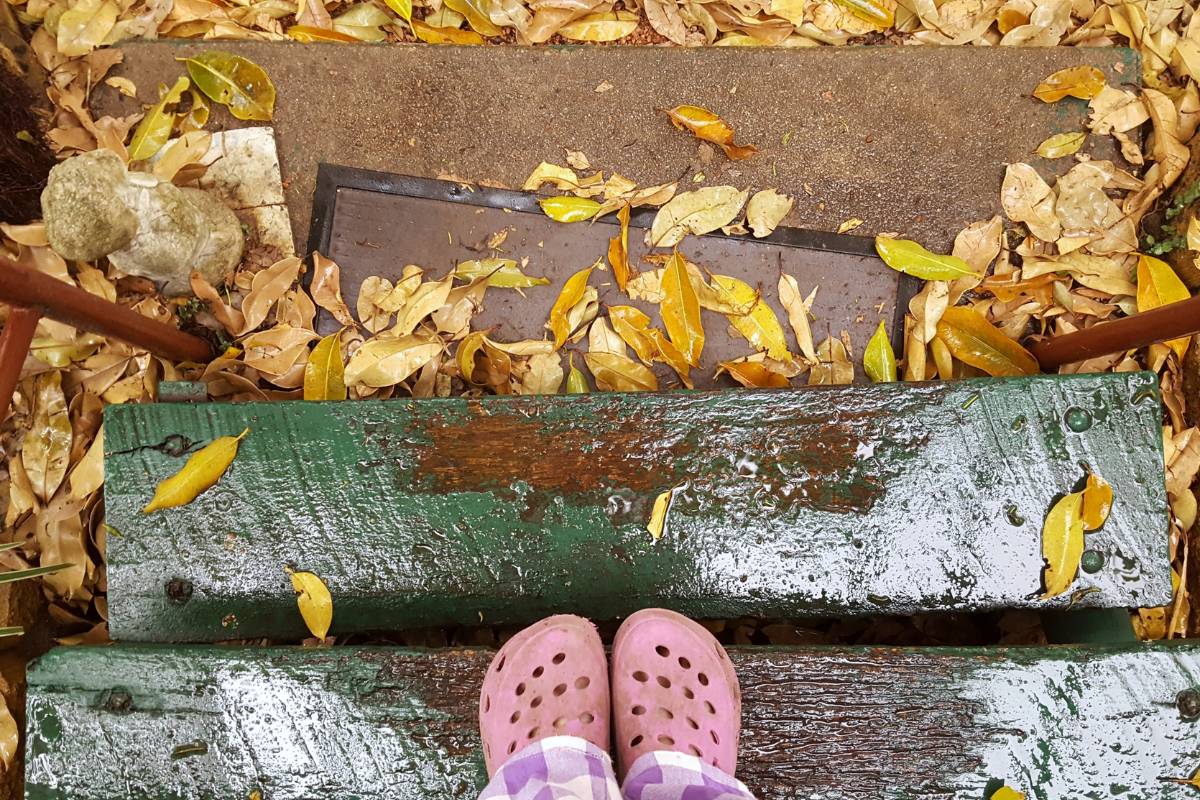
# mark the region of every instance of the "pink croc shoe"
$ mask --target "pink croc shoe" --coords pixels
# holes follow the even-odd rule
[[[509,757],[535,741],[551,736],[573,736],[583,738],[607,751],[610,741],[610,691],[605,651],[595,628],[588,620],[572,615],[559,615],[546,618],[521,631],[503,646],[490,664],[481,689],[479,720],[489,779]]]
[[[741,713],[741,695],[737,676],[723,648],[705,628],[679,614],[663,609],[646,609],[630,616],[616,633],[612,657],[613,711],[619,770],[621,780],[637,759],[648,752],[666,750],[691,754],[731,775],[735,772]]]

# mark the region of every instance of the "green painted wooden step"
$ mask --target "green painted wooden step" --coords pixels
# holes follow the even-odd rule
[[[1036,800],[1189,800],[1196,790],[1160,780],[1188,776],[1200,765],[1200,645],[1183,645],[1000,649],[730,648],[745,692],[744,729],[738,773],[762,800],[910,800],[914,798],[980,800],[1002,780]],[[32,666],[29,674],[25,796],[30,800],[203,799],[242,800],[257,788],[265,800],[422,800],[475,797],[485,780],[476,723],[479,686],[491,653],[484,650],[433,651],[338,647],[325,649],[120,645],[55,649]]]
[[[120,640],[191,641],[305,635],[284,565],[319,573],[335,597],[334,633],[453,624],[526,622],[560,610],[613,619],[645,606],[666,605],[699,618],[1054,606],[1155,607],[1171,598],[1159,396],[1152,374],[1105,374],[769,391],[692,392],[328,403],[119,405],[105,409],[107,548],[112,635]],[[1081,485],[1087,464],[1114,485],[1116,502],[1105,528],[1088,536],[1089,555],[1072,591],[1049,602],[1040,601],[1041,522],[1054,500]],[[183,466],[186,449],[250,427],[236,460],[221,481],[188,506],[141,514],[157,483]],[[654,498],[674,486],[664,536],[655,542],[646,530]]]

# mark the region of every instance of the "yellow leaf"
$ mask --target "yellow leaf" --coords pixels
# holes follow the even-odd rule
[[[595,379],[598,388],[604,391],[657,391],[658,383],[652,371],[643,365],[628,358],[610,353],[586,353],[584,357],[585,362]]]
[[[650,326],[650,318],[639,309],[631,306],[611,306],[607,311],[614,330],[635,352],[644,363],[649,364],[655,359],[657,349],[652,339],[646,333]]]
[[[572,196],[555,196],[557,197],[543,198],[538,201],[544,213],[550,218],[563,223],[570,223],[588,220],[594,217],[600,208],[600,203],[592,199]]]
[[[882,29],[890,28],[894,23],[894,12],[879,0],[837,0],[835,1],[853,15]]]
[[[334,30],[341,34],[349,36],[359,41],[378,43],[386,40],[387,36],[382,27],[394,24],[394,19],[373,2],[362,2],[352,6],[332,20]]]
[[[527,369],[521,380],[518,392],[525,395],[544,395],[557,394],[563,382],[564,373],[561,363],[561,353],[554,352],[537,354],[529,358],[526,364]]]
[[[932,253],[914,241],[877,236],[875,240],[876,249],[881,259],[892,269],[926,280],[953,280],[961,277],[977,275],[964,260],[951,255],[941,255]]]
[[[178,472],[160,482],[151,501],[141,511],[145,513],[185,505],[191,502],[200,494],[218,482],[233,461],[237,453],[240,440],[248,434],[250,429],[246,427],[239,435],[219,437],[192,455]]]
[[[441,341],[433,341],[414,335],[393,336],[385,334],[365,342],[351,357],[345,369],[345,385],[350,386],[362,385],[377,388],[395,385],[405,380],[442,351]]]
[[[556,350],[565,343],[572,330],[568,317],[570,310],[583,298],[590,275],[597,265],[593,265],[572,275],[565,283],[550,312],[548,326],[554,335],[554,346]]]
[[[808,317],[810,298],[815,298],[816,288],[808,301],[802,298],[797,281],[793,276],[781,272],[778,288],[781,303],[787,313],[790,325],[797,339],[798,346],[806,361],[810,364],[818,362]]]
[[[566,391],[571,394],[580,393],[587,393],[590,391],[585,377],[581,371],[573,365],[573,353],[569,353],[569,371],[566,384]]]
[[[735,278],[719,275],[712,275],[712,285],[724,302],[731,305],[750,308],[747,314],[726,314],[732,326],[758,350],[767,352],[770,358],[784,362],[792,360],[783,330],[774,312],[749,285]]]
[[[400,336],[412,334],[424,319],[443,307],[447,302],[453,289],[453,276],[448,276],[442,280],[425,282],[416,288],[398,311],[397,320],[390,333]]]
[[[111,0],[78,0],[72,8],[63,12],[58,20],[56,45],[58,52],[61,56],[76,57],[86,55],[103,43],[115,26],[120,13],[119,7]]]
[[[69,481],[72,496],[78,499],[83,499],[88,497],[103,485],[104,473],[104,430],[101,426],[88,450],[71,471]]]
[[[734,145],[734,132],[731,126],[718,115],[704,108],[691,105],[680,105],[666,112],[676,128],[689,130],[699,139],[718,145],[730,160],[743,160],[756,153],[758,149],[751,145]]]
[[[472,384],[475,370],[475,358],[484,345],[485,334],[481,330],[471,333],[461,341],[456,353],[456,360],[462,380]]]
[[[21,460],[33,492],[44,502],[48,502],[61,484],[67,472],[73,439],[73,431],[65,398],[61,385],[61,371],[53,370],[34,377],[33,417],[22,443]]]
[[[285,571],[289,574],[297,599],[298,608],[306,626],[315,638],[322,640],[326,638],[332,621],[333,611],[332,597],[325,583],[315,573],[304,571],[294,571],[285,567]]]
[[[1026,795],[1007,786],[1002,786],[992,794],[989,800],[1025,800]]]
[[[885,323],[881,320],[875,332],[869,341],[864,353],[864,371],[873,382],[893,382],[897,381],[896,359],[885,327]]]
[[[310,401],[324,401],[345,400],[348,395],[344,379],[344,366],[341,353],[340,339],[341,331],[322,338],[313,350],[305,366],[303,389],[303,399]]]
[[[19,739],[19,730],[16,722],[6,703],[0,700],[0,762],[6,771],[12,766],[18,749]]]
[[[647,526],[647,530],[655,541],[661,538],[664,529],[669,503],[674,490],[673,488],[659,494],[656,498],[653,505],[651,517]]]
[[[471,28],[483,36],[503,36],[504,30],[493,23],[488,15],[486,0],[445,0],[444,5],[448,8],[462,15],[466,20]],[[411,18],[411,7],[407,18]]]
[[[185,133],[168,144],[153,164],[153,174],[160,179],[168,181],[173,180],[178,173],[186,167],[199,163],[207,154],[211,145],[212,136],[207,131],[193,130]]]
[[[656,350],[655,358],[662,361],[672,368],[679,376],[686,388],[694,388],[690,378],[690,364],[678,349],[663,332],[656,328],[647,328],[645,333],[653,343]]]
[[[665,268],[662,281],[664,297],[661,307],[662,318],[669,338],[690,365],[698,367],[705,339],[701,321],[699,300],[686,269],[684,259],[676,251]]]
[[[1101,477],[1093,473],[1089,473],[1083,494],[1081,515],[1086,531],[1094,531],[1102,527],[1110,512],[1113,500],[1113,488]]]
[[[1037,149],[1037,154],[1043,158],[1054,159],[1074,154],[1079,151],[1086,139],[1087,134],[1083,132],[1069,132],[1054,135],[1043,141]]]
[[[628,259],[628,236],[630,216],[630,208],[629,204],[623,204],[617,214],[620,227],[619,235],[610,239],[608,247],[608,260],[619,289],[625,291],[632,272]]]
[[[539,285],[549,285],[550,279],[543,277],[538,278],[526,276],[514,260],[497,258],[490,258],[460,262],[456,267],[454,273],[455,277],[469,281],[484,276],[488,276],[487,286],[499,288],[527,288]]]
[[[195,57],[183,59],[193,83],[209,98],[228,107],[232,115],[238,119],[268,121],[272,119],[276,93],[275,87],[266,73],[259,65],[239,55],[219,50],[209,50]]]
[[[412,0],[385,0],[386,4],[402,18],[407,22],[412,23]]]
[[[410,23],[414,33],[418,38],[427,43],[436,44],[478,45],[485,44],[484,38],[474,31],[448,27],[436,28],[416,19],[412,19]]]
[[[128,147],[130,161],[139,161],[151,158],[162,148],[169,138],[176,120],[176,115],[172,112],[167,111],[167,107],[178,103],[190,85],[187,77],[180,76],[172,87],[162,97],[159,102],[149,108],[135,130]]]
[[[1193,214],[1189,220],[1186,235],[1187,245],[1188,249],[1195,251],[1200,251],[1200,220]]]
[[[287,29],[286,34],[293,40],[306,43],[317,42],[335,42],[352,43],[359,41],[354,36],[335,30],[304,25],[293,25]]]
[[[859,227],[864,224],[864,220],[857,218],[850,218],[840,223],[837,229],[837,233],[841,234],[846,233]]]
[[[1169,265],[1160,259],[1140,253],[1137,269],[1137,308],[1140,312],[1189,299],[1191,293]],[[1165,342],[1182,360],[1188,348],[1190,337],[1183,337]]]
[[[636,30],[640,22],[640,14],[622,10],[589,14],[560,28],[558,34],[567,39],[585,42],[612,42],[628,36]]]
[[[1043,576],[1045,591],[1042,598],[1050,598],[1061,594],[1069,588],[1075,578],[1084,548],[1084,523],[1081,516],[1083,493],[1069,493],[1054,504],[1044,522],[1042,536],[1042,550],[1045,561]]]
[[[775,229],[791,210],[794,204],[794,199],[785,195],[781,195],[773,189],[767,189],[755,193],[750,199],[746,208],[746,221],[756,238],[761,238],[767,236]]]
[[[180,116],[179,127],[181,133],[185,134],[189,132],[201,130],[207,124],[210,114],[210,106],[201,93],[194,87],[189,90],[192,103],[189,110]]]
[[[790,384],[786,376],[768,369],[763,363],[741,360],[743,361],[729,361],[719,362],[718,374],[722,371],[726,372],[741,385],[750,388],[788,388]]]
[[[1039,372],[1039,365],[1032,355],[1018,343],[1010,339],[978,312],[969,307],[959,306],[946,309],[937,325],[937,335],[946,345],[954,357],[965,363],[983,370],[993,376],[1033,375]]]
[[[678,194],[660,208],[646,237],[646,243],[653,247],[674,247],[688,234],[702,235],[718,229],[732,222],[746,202],[748,191],[741,191],[729,186],[714,186]]]
[[[1090,101],[1104,89],[1106,82],[1104,72],[1093,66],[1076,66],[1057,71],[1045,79],[1034,89],[1033,96],[1047,103],[1056,102],[1068,96]]]

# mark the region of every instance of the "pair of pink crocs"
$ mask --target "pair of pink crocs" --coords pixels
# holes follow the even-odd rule
[[[503,646],[490,665],[480,695],[480,726],[489,778],[512,755],[537,740],[551,736],[576,736],[607,750],[614,733],[619,778],[646,752],[668,750],[693,755],[731,775],[735,772],[742,700],[736,674],[723,648],[705,628],[679,614],[661,609],[647,609],[631,615],[619,629],[613,644],[611,685],[604,648],[593,624],[574,615],[551,616],[523,630]]]

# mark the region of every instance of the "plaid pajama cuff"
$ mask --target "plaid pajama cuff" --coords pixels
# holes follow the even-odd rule
[[[611,757],[604,751],[579,737],[548,737],[533,743],[513,756],[501,767],[482,794],[479,800],[623,800],[755,800],[743,783],[690,755],[666,751],[650,752],[638,759],[629,771],[623,792],[618,789]]]

